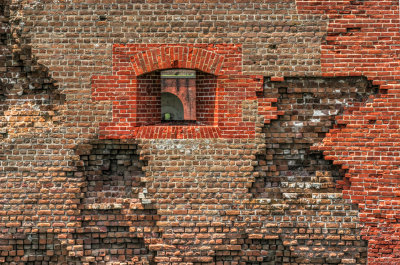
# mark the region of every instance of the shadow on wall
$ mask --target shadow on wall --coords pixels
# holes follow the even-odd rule
[[[57,83],[50,75],[48,68],[43,65],[38,63],[36,59],[32,54],[30,43],[30,39],[21,38],[23,29],[19,12],[21,12],[21,3],[15,4],[10,1],[2,0],[0,4],[0,123],[1,127],[0,134],[0,140],[8,137],[9,128],[12,132],[15,126],[9,122],[4,116],[6,111],[10,109],[14,110],[14,106],[24,104],[30,107],[35,106],[35,110],[42,111],[37,116],[36,120],[43,118],[50,121],[56,115],[60,105],[64,103],[65,99],[65,95],[60,93]]]
[[[81,160],[84,164],[82,170],[86,185],[83,190],[85,195],[80,204],[81,214],[81,228],[76,229],[71,238],[73,243],[66,246],[69,256],[76,262],[128,262],[128,264],[136,264],[135,262],[142,264],[153,264],[154,254],[144,243],[146,239],[159,237],[156,226],[156,222],[159,218],[146,196],[147,192],[141,179],[144,175],[142,171],[143,162],[139,160],[137,153],[137,145],[134,140],[129,141],[113,140],[100,140],[92,142],[89,146],[85,145],[81,150]]]
[[[361,239],[358,207],[343,198],[342,187],[347,184],[343,182],[344,170],[330,161],[325,160],[321,152],[311,151],[310,147],[321,142],[328,131],[336,126],[335,118],[343,113],[344,109],[350,110],[354,107],[364,104],[368,96],[377,92],[377,88],[363,77],[346,77],[342,78],[287,78],[282,82],[265,81],[264,96],[274,96],[278,98],[277,106],[279,111],[284,111],[284,114],[264,127],[263,132],[266,137],[266,152],[258,157],[258,165],[255,169],[258,177],[250,190],[254,196],[266,218],[261,231],[271,237],[276,236],[276,240],[266,240],[252,239],[250,247],[259,250],[269,249],[271,265],[277,263],[336,264],[348,261],[354,264],[367,264],[367,241]],[[314,252],[317,245],[321,252]],[[324,254],[330,253],[329,257]]]
[[[336,117],[342,115],[345,109],[349,111],[354,107],[363,105],[370,95],[377,93],[377,87],[372,85],[365,77],[348,77],[326,78],[314,77],[316,78],[287,78],[282,82],[273,82],[266,80],[264,90],[264,96],[279,98],[276,104],[279,111],[284,111],[285,114],[264,127],[263,132],[266,137],[266,147],[265,154],[259,156],[258,170],[261,177],[257,179],[253,186],[252,191],[256,197],[282,199],[281,184],[282,180],[294,176],[301,176],[306,179],[310,179],[317,171],[330,172],[334,182],[342,180],[344,173],[340,166],[324,159],[322,152],[310,150],[311,146],[321,143],[328,131],[336,126]]]
[[[49,142],[50,135],[60,123],[58,110],[64,102],[64,95],[60,94],[55,80],[51,77],[47,68],[37,62],[31,52],[30,40],[21,37],[23,31],[20,14],[22,3],[15,1],[0,0],[0,7],[0,139],[2,143],[0,147],[0,165],[2,169],[0,176],[5,181],[1,181],[0,188],[7,191],[1,194],[1,202],[3,213],[7,218],[1,225],[2,232],[0,246],[0,263],[5,264],[59,264],[65,261],[66,252],[63,248],[55,230],[38,227],[34,228],[37,223],[50,217],[42,216],[38,218],[40,214],[46,215],[51,211],[45,210],[46,206],[40,205],[39,201],[48,195],[44,191],[47,184],[43,177],[45,174],[39,170],[32,170],[35,166],[44,164],[40,154],[49,153],[48,147],[37,143]],[[46,173],[55,176],[61,171],[51,172],[46,167]],[[58,144],[57,140],[52,139],[54,146]],[[43,207],[40,212],[38,205]],[[10,186],[10,179],[14,180]],[[58,152],[53,152],[54,156]]]
[[[30,47],[31,40],[26,37],[22,38],[23,25],[21,23],[21,17],[22,4],[11,4],[11,1],[3,1],[0,11],[0,19],[1,17],[0,28],[2,32],[0,35],[0,49],[3,53],[0,57],[0,77],[2,81],[2,95],[6,96],[10,99],[19,99],[23,98],[32,100],[36,104],[49,104],[51,101],[59,104],[64,101],[65,96],[59,93],[56,81],[50,76],[48,68],[43,65],[38,63],[36,58],[32,55],[31,46]]]

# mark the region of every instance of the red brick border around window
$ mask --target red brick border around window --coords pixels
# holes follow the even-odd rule
[[[101,139],[142,138],[168,138],[172,139],[183,138],[254,138],[256,131],[256,119],[249,119],[243,111],[244,104],[251,102],[255,103],[254,109],[264,117],[264,123],[277,117],[278,113],[276,108],[271,105],[277,99],[256,98],[256,91],[262,91],[263,77],[259,76],[244,75],[242,71],[242,45],[227,44],[136,44],[120,45],[116,44],[113,48],[113,74],[108,76],[92,76],[92,95],[94,100],[110,100],[113,104],[112,122],[101,122],[99,131]],[[204,121],[193,125],[179,125],[169,126],[161,123],[159,112],[160,105],[159,92],[160,87],[159,70],[178,68],[192,69],[198,71],[203,77],[201,84],[204,97],[200,94],[197,100],[204,110]]]

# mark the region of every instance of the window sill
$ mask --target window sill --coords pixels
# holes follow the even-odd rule
[[[100,131],[101,139],[129,139],[133,138],[140,139],[192,139],[215,138],[221,138],[221,132],[220,128],[216,126],[204,125],[172,125],[168,123],[160,123],[160,124],[136,127],[129,127],[117,128],[120,130],[111,130],[105,126],[104,131]]]
[[[221,138],[221,133],[219,128],[215,126],[199,125],[198,124],[194,125],[187,124],[185,125],[176,125],[169,123],[163,123],[155,125],[139,127],[137,131],[136,138],[149,139],[188,139],[211,138]]]

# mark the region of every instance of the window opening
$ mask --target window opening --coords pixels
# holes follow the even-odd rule
[[[196,121],[196,73],[194,70],[180,69],[169,69],[161,72],[161,119],[163,122],[180,121]]]

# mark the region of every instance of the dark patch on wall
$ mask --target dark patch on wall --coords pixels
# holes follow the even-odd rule
[[[363,77],[311,78],[286,78],[284,82],[272,82],[266,79],[264,90],[264,97],[278,97],[277,105],[279,112],[284,110],[285,114],[264,127],[263,132],[266,136],[266,153],[259,156],[256,171],[259,171],[260,176],[253,185],[252,193],[261,198],[282,198],[281,182],[292,176],[299,176],[309,180],[314,176],[316,171],[330,171],[334,182],[343,178],[344,171],[338,166],[324,159],[322,152],[309,150],[311,146],[321,143],[327,132],[337,124],[335,118],[343,114],[344,109],[349,110],[364,103],[370,95],[377,93],[377,88]],[[335,189],[334,185],[328,188]]]
[[[37,60],[32,54],[31,41],[27,36],[22,37],[23,33],[23,25],[21,22],[21,18],[18,12],[21,12],[21,3],[12,5],[10,1],[2,1],[0,11],[0,78],[2,82],[0,93],[1,96],[6,97],[11,100],[21,99],[22,98],[31,100],[36,104],[48,104],[51,102],[57,104],[63,103],[65,97],[58,90],[58,86],[55,80],[50,76],[48,68],[37,62]]]
[[[84,196],[79,207],[81,211],[81,228],[77,228],[73,236],[74,245],[69,245],[71,256],[76,256],[72,260],[96,264],[100,262],[144,262],[148,264],[153,264],[154,253],[144,243],[145,238],[157,238],[156,221],[160,219],[152,205],[143,200],[147,192],[140,179],[144,176],[142,169],[144,165],[137,154],[137,146],[134,141],[106,140],[99,140],[80,148],[83,174],[86,184],[83,190]]]
[[[56,82],[51,78],[47,68],[37,62],[32,54],[29,39],[22,38],[23,26],[19,12],[22,4],[9,1],[0,1],[0,139],[2,143],[0,147],[0,176],[1,202],[2,233],[0,247],[0,264],[61,264],[64,260],[65,249],[62,249],[57,233],[52,229],[35,227],[34,223],[40,220],[45,222],[49,219],[58,222],[60,217],[51,212],[57,211],[55,206],[52,210],[41,208],[43,202],[52,203],[62,201],[58,198],[47,202],[46,194],[53,186],[55,191],[60,183],[46,181],[43,172],[37,172],[44,168],[48,173],[57,176],[55,172],[49,173],[47,166],[58,163],[49,157],[65,154],[57,138],[49,139],[49,135],[60,122],[58,110],[63,101],[63,97],[58,90]]]
[[[22,232],[19,230],[11,228],[8,235],[3,234],[2,238],[0,241],[0,247],[4,253],[5,250],[9,254],[3,259],[1,264],[13,264],[36,265],[49,264],[47,265],[65,264],[66,260],[66,249],[61,245],[61,241],[57,239],[57,234],[51,232],[46,229],[33,229],[29,232]]]
[[[344,110],[351,111],[353,107],[361,106],[369,97],[377,92],[375,87],[363,77],[346,77],[342,78],[287,78],[282,82],[265,81],[264,96],[278,98],[276,105],[284,114],[263,128],[266,146],[265,153],[257,157],[258,165],[254,168],[258,176],[250,190],[259,202],[260,215],[265,218],[264,227],[260,230],[270,237],[275,235],[276,239],[270,240],[254,239],[248,240],[247,251],[256,251],[263,257],[256,261],[248,261],[247,264],[256,264],[260,262],[267,264],[339,264],[346,260],[356,264],[367,264],[367,241],[361,239],[357,205],[351,204],[343,198],[340,182],[343,178],[344,172],[341,167],[325,160],[321,152],[311,150],[310,147],[321,142],[328,131],[336,126],[336,117],[340,116]],[[331,253],[328,258],[324,253]]]
[[[66,250],[62,246],[60,240],[57,239],[57,234],[51,233],[47,233],[43,228],[41,232],[27,234],[23,245],[17,245],[17,249],[23,247],[25,254],[25,264],[29,265],[44,264],[59,264],[66,261],[65,258]]]

